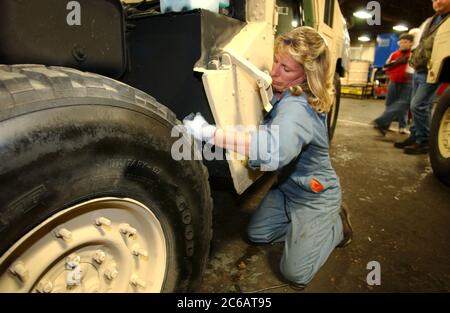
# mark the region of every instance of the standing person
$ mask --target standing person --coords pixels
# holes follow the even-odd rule
[[[253,215],[248,227],[248,236],[252,243],[267,243],[284,241],[284,250],[280,265],[280,269],[284,277],[291,283],[291,287],[298,290],[306,286],[325,262],[335,247],[342,247],[351,242],[352,232],[346,211],[341,206],[341,189],[338,177],[331,165],[329,154],[329,142],[325,117],[333,103],[333,87],[330,72],[329,50],[324,40],[318,32],[309,27],[299,27],[276,39],[274,62],[271,72],[272,86],[274,91],[273,108],[264,119],[264,126],[248,133],[230,133],[207,123],[198,112],[193,120],[185,119],[184,124],[189,132],[196,138],[236,151],[241,151],[249,157],[249,164],[251,168],[269,171],[288,170],[287,178],[269,191]]]
[[[385,111],[377,118],[374,121],[375,128],[384,136],[395,116],[399,121],[399,129],[400,133],[406,133],[406,116],[409,109],[411,92],[412,88],[411,83],[411,74],[406,72],[407,65],[411,52],[411,48],[414,40],[414,36],[409,34],[402,34],[399,39],[399,49],[390,55],[384,67],[390,80],[388,87],[388,91],[385,103]]]
[[[410,64],[416,70],[413,74],[411,108],[413,119],[413,124],[410,130],[411,134],[406,140],[394,144],[395,147],[403,149],[406,154],[423,154],[428,153],[429,132],[430,124],[432,102],[439,84],[430,84],[426,82],[431,54],[437,30],[444,20],[448,18],[450,11],[450,0],[432,0],[433,9],[436,13],[425,21],[423,30],[419,44],[412,54]]]

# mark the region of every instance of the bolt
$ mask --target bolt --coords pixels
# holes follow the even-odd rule
[[[95,225],[100,226],[109,226],[111,225],[111,221],[108,219],[104,217],[100,217],[95,219]]]
[[[137,230],[129,225],[128,223],[123,223],[119,225],[119,229],[121,233],[127,235],[132,236],[136,234],[137,232]]]
[[[131,276],[130,283],[134,286],[138,286],[144,288],[146,287],[146,282],[138,277],[136,274],[134,274]]]
[[[9,268],[10,273],[16,276],[23,282],[27,279],[28,273],[28,271],[25,266],[23,262],[19,261],[15,263],[14,263],[10,269]]]
[[[208,62],[207,67],[207,68],[212,70],[216,70],[220,68],[220,64],[219,60],[212,60]]]
[[[52,291],[53,287],[53,286],[52,282],[46,279],[42,279],[44,280],[40,281],[36,288],[36,291],[39,293],[49,293]]]
[[[115,266],[111,266],[107,268],[106,268],[104,272],[105,277],[109,280],[112,280],[117,277],[118,273],[118,271]]]
[[[146,257],[148,256],[148,252],[145,250],[141,248],[140,247],[138,244],[134,244],[136,245],[133,245],[132,250],[132,254],[136,256],[140,256],[140,255],[144,257]]]
[[[93,260],[99,264],[100,264],[104,261],[106,257],[106,253],[101,250],[96,250],[94,253]]]
[[[65,263],[65,268],[70,271],[68,274],[71,278],[73,277],[77,278],[73,275],[77,275],[76,273],[80,272],[80,265],[81,257],[74,253],[65,258],[66,265]],[[72,285],[71,283],[68,285]],[[79,280],[80,279],[76,280],[79,281]]]
[[[71,254],[65,258],[66,265],[67,264],[72,262],[75,263],[79,263],[81,261],[81,257],[78,255],[74,253]]]
[[[65,228],[60,228],[59,230],[55,231],[55,234],[57,238],[60,238],[64,240],[64,241],[68,241],[72,239],[72,233],[68,230]]]

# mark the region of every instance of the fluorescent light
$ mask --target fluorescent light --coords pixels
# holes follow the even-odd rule
[[[291,21],[292,28],[293,26],[294,28],[298,26],[298,21],[295,19]]]
[[[400,32],[407,31],[408,29],[408,27],[402,24],[398,24],[398,25],[393,26],[393,29]]]
[[[370,41],[370,37],[366,36],[368,35],[363,35],[359,37],[358,36],[358,40],[363,42],[367,42]]]
[[[353,16],[354,16],[361,19],[367,19],[372,17],[372,15],[368,12],[365,10],[359,10],[355,12],[354,11]]]

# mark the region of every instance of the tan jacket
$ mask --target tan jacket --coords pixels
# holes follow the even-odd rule
[[[432,22],[437,16],[437,14],[427,19],[424,23],[424,28],[420,40],[419,44],[413,51],[412,55],[410,59],[410,65],[414,68],[416,72],[427,72],[435,37],[438,29],[441,24],[450,16],[450,14],[446,14],[442,20],[438,24],[431,26]]]

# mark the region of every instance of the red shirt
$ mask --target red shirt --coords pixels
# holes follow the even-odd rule
[[[410,74],[406,72],[407,62],[404,63],[396,64],[390,66],[386,69],[386,73],[389,77],[391,82],[398,83],[406,83],[410,82],[411,75]],[[390,55],[388,64],[391,62],[393,62],[403,55],[404,55],[409,58],[410,54],[411,54],[410,50],[406,51],[403,51],[397,50]]]

